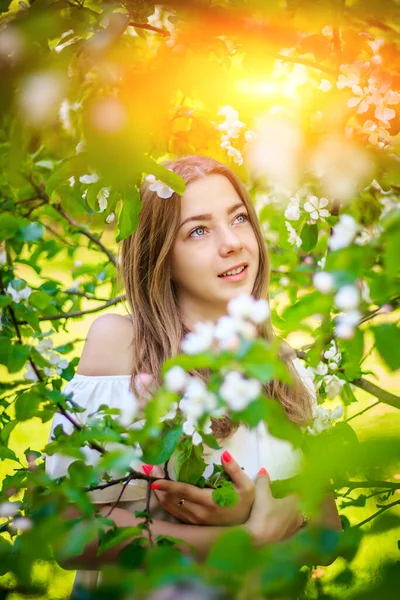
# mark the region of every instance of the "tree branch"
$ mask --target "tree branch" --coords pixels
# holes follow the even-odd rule
[[[156,27],[149,24],[143,24],[130,21],[127,26],[131,26],[133,27],[156,32],[162,34],[162,35],[167,37],[171,35],[169,31],[168,30]]]
[[[400,504],[400,500],[391,503],[387,505],[381,506],[380,510],[379,510],[363,521],[353,526],[358,528],[364,525],[380,515],[381,514],[387,510],[395,506]]]
[[[59,204],[51,204],[49,198],[44,189],[43,185],[37,185],[34,181],[32,176],[28,176],[27,179],[32,186],[35,190],[39,197],[49,204],[61,215],[65,218],[70,225],[77,228],[77,232],[87,237],[103,251],[114,265],[117,266],[117,261],[113,253],[106,248],[99,238],[94,235],[89,231],[83,227],[74,219],[63,210]]]
[[[291,63],[304,65],[308,67],[316,69],[329,75],[336,78],[336,72],[335,70],[320,64],[308,59],[300,59],[302,58],[287,55],[283,55],[275,52],[267,51],[267,53],[284,62],[289,62]]]
[[[111,299],[99,306],[94,308],[80,311],[76,311],[67,313],[61,313],[57,315],[52,315],[40,317],[38,321],[52,321],[65,318],[74,318],[88,314],[94,313],[115,305],[121,302],[125,299],[125,295],[121,295]],[[18,321],[18,324],[27,324],[27,321]]]

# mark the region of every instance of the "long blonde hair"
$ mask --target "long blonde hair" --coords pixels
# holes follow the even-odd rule
[[[149,190],[149,184],[145,181],[140,191],[142,205],[137,230],[121,242],[120,249],[120,267],[127,300],[132,317],[133,333],[133,359],[131,385],[133,390],[135,378],[140,372],[151,373],[157,386],[161,384],[161,368],[163,361],[181,352],[180,345],[183,337],[187,332],[180,317],[177,291],[174,283],[171,279],[170,264],[171,251],[177,235],[181,218],[181,198],[176,192],[169,199],[160,199],[155,192]],[[268,298],[270,267],[268,254],[255,209],[246,188],[237,176],[228,167],[209,157],[198,155],[190,155],[171,161],[163,162],[164,166],[180,175],[187,185],[211,174],[221,174],[229,180],[245,205],[259,246],[259,267],[252,294],[257,299]],[[285,363],[292,377],[291,385],[273,380],[264,385],[266,395],[277,399],[285,410],[289,420],[298,425],[305,425],[311,418],[311,396],[292,363],[293,356],[282,345],[280,356]],[[231,434],[235,429],[229,417],[213,419],[212,425],[215,436],[222,439]],[[269,320],[259,327],[259,336],[269,341],[275,337]],[[195,373],[205,380],[209,374],[205,369]]]

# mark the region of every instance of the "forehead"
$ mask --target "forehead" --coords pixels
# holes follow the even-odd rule
[[[224,176],[220,174],[212,174],[187,185],[185,192],[181,200],[181,214],[183,219],[199,212],[206,213],[212,213],[225,208],[231,206],[233,202],[239,202],[241,198],[229,180]]]

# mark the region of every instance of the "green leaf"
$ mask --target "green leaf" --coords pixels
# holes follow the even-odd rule
[[[210,448],[217,450],[219,450],[221,447],[218,443],[213,434],[202,434],[202,438],[204,443],[205,444]]]
[[[111,450],[102,456],[99,466],[102,470],[103,468],[106,472],[112,470],[119,473],[126,473],[132,462],[136,458],[136,453],[134,449],[127,446],[119,450]]]
[[[10,352],[12,347],[10,339],[4,336],[0,336],[0,364],[7,365]]]
[[[173,189],[177,193],[182,196],[185,193],[186,185],[182,177],[160,164],[155,161],[150,157],[145,157],[144,169],[147,173],[152,174],[158,179]]]
[[[100,535],[100,542],[98,550],[97,555],[99,555],[106,551],[127,540],[136,536],[141,536],[141,529],[138,527],[122,527],[111,529]]]
[[[12,298],[8,295],[0,295],[0,308],[4,308],[12,303]]]
[[[95,521],[86,521],[80,520],[74,524],[68,532],[64,540],[61,548],[59,552],[60,557],[65,557],[65,558],[76,555],[81,555],[86,545],[95,539],[97,536],[98,527]]]
[[[122,192],[123,200],[121,212],[119,216],[118,227],[118,234],[116,238],[117,243],[124,240],[136,230],[138,223],[139,214],[141,210],[140,194],[138,188],[133,185],[126,185]]]
[[[222,507],[231,508],[237,505],[238,499],[238,495],[234,487],[232,482],[224,482],[221,486],[213,491],[212,496],[214,502],[218,505]]]
[[[395,370],[400,368],[400,329],[393,323],[387,323],[372,328],[374,333],[376,346],[379,352],[379,353],[391,370]]]
[[[203,452],[203,448],[202,444],[197,445],[193,445],[191,439],[187,437],[185,437],[178,443],[174,457],[174,467],[176,475],[176,480],[182,482],[196,485],[199,479],[202,475],[206,467],[206,464],[202,456]]]
[[[89,170],[86,153],[79,153],[78,155],[65,160],[61,165],[48,180],[46,186],[46,192],[50,197],[58,186],[65,182],[73,176],[79,177]]]
[[[8,239],[13,238],[19,228],[19,221],[14,216],[9,213],[3,213],[0,217],[0,241]]]
[[[145,463],[155,465],[163,463],[169,459],[173,453],[183,432],[181,425],[176,425],[164,431],[161,436],[155,439],[151,439],[142,447],[143,455],[141,460]]]
[[[302,229],[300,236],[302,243],[302,249],[306,252],[311,251],[316,245],[318,241],[318,228],[317,224],[305,224]]]
[[[141,538],[137,538],[130,544],[121,550],[118,555],[118,565],[126,568],[130,570],[133,570],[138,568],[142,565],[147,553],[146,545],[146,541],[142,536]]]
[[[27,420],[38,415],[40,402],[41,402],[42,398],[38,393],[32,390],[30,390],[19,395],[15,403],[16,417],[19,421]]]
[[[49,296],[46,292],[42,291],[34,291],[29,297],[29,304],[36,308],[40,310],[44,309],[51,304],[52,300],[51,296]]]
[[[17,343],[12,346],[11,351],[8,357],[8,362],[7,366],[10,373],[14,373],[20,371],[25,364],[27,360],[31,350],[31,346],[28,346]]]
[[[12,460],[16,462],[20,462],[19,461],[13,450],[4,446],[0,446],[0,460],[6,460],[4,459]]]
[[[244,530],[236,529],[237,530],[227,532],[218,537],[210,549],[206,562],[206,566],[219,572],[226,572],[232,576],[239,575],[243,575],[253,569],[257,564],[257,554],[252,542],[250,534]]]
[[[44,228],[40,223],[33,222],[23,227],[20,227],[19,234],[17,238],[23,241],[37,241],[43,238]]]

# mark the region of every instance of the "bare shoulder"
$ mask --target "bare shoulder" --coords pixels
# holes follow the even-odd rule
[[[132,350],[133,332],[131,317],[114,314],[105,314],[97,318],[91,325],[77,369],[78,374],[90,376],[113,375],[122,375],[129,374],[132,368],[133,356]]]

